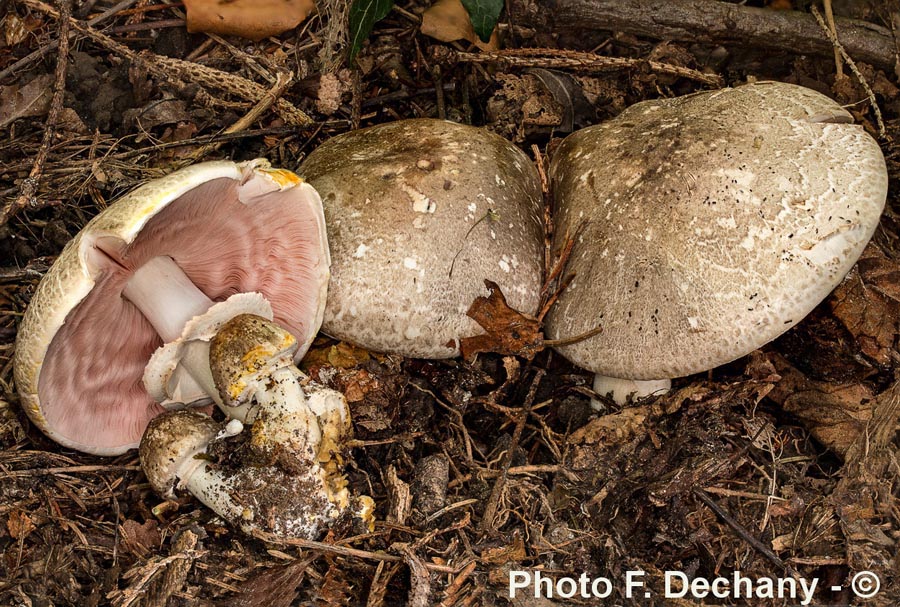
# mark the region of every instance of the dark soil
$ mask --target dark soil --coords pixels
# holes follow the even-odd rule
[[[0,227],[0,606],[355,605],[542,605],[561,604],[687,605],[695,600],[663,597],[664,571],[680,571],[692,577],[817,578],[819,605],[900,605],[900,467],[898,463],[900,280],[900,70],[857,65],[882,111],[885,134],[856,75],[837,80],[832,56],[791,54],[755,45],[675,42],[597,30],[584,37],[544,28],[535,16],[553,12],[550,1],[513,0],[502,18],[503,48],[553,47],[547,58],[578,50],[610,57],[656,61],[735,84],[773,78],[814,88],[842,102],[882,145],[891,177],[887,209],[875,239],[850,277],[800,325],[753,355],[699,376],[680,378],[668,395],[628,407],[590,408],[590,376],[547,349],[532,359],[481,353],[474,362],[409,360],[367,352],[321,337],[305,361],[304,370],[348,394],[357,442],[347,452],[350,487],[377,502],[375,532],[354,535],[350,528],[336,530],[319,545],[267,542],[241,534],[190,497],[169,503],[152,492],[133,453],[105,459],[62,449],[33,427],[19,406],[11,369],[17,325],[40,278],[67,241],[98,211],[140,182],[168,171],[184,160],[269,158],[273,165],[294,168],[319,142],[350,129],[411,117],[442,117],[486,127],[545,159],[567,131],[612,117],[634,102],[713,88],[697,79],[653,70],[644,60],[622,69],[545,69],[539,60],[524,66],[469,62],[457,55],[468,43],[441,43],[418,32],[425,1],[402,2],[376,27],[351,70],[342,58],[341,2],[325,0],[318,15],[285,34],[256,43],[185,33],[181,6],[137,1],[94,26],[128,50],[153,52],[137,62],[74,27],[63,98],[34,200]],[[14,204],[42,146],[57,60],[58,21],[32,1],[0,3],[5,42],[0,42],[0,207]],[[312,117],[314,123],[300,129],[271,109],[247,129],[222,135],[254,105],[236,93],[159,65],[158,57],[175,57],[234,74],[268,89],[282,67],[297,77],[282,96]],[[554,600],[509,595],[510,571],[537,571],[549,576],[608,577],[614,589],[610,598]],[[900,13],[893,0],[843,0],[834,10],[886,28],[900,27]],[[863,570],[879,575],[882,590],[867,602],[851,593],[850,580]],[[103,0],[75,3],[72,16],[87,21],[116,4]],[[626,597],[626,572],[640,570],[651,596]],[[708,599],[705,604],[790,605],[798,599]],[[808,11],[808,2],[783,0],[770,7]],[[50,49],[35,61],[23,59],[39,49]]]

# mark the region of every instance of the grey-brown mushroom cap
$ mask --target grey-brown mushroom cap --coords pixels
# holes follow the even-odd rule
[[[419,119],[394,122],[344,134],[325,142],[309,155],[297,171],[321,194],[332,255],[331,278],[322,331],[368,348],[418,357],[450,357],[458,354],[458,346],[446,344],[482,331],[465,313],[476,296],[487,295],[484,278],[498,283],[511,306],[527,313],[535,313],[540,295],[542,247],[542,200],[537,173],[529,158],[511,143],[483,129],[437,120]]]
[[[145,474],[152,487],[159,495],[170,498],[174,497],[178,471],[185,461],[202,453],[223,427],[206,414],[186,409],[164,413],[154,418],[148,423],[139,447],[139,458]]]
[[[560,350],[568,359],[599,374],[632,379],[663,379],[699,372],[739,358],[783,333],[810,312],[845,277],[875,230],[886,199],[888,174],[878,144],[837,103],[818,93],[795,85],[767,82],[634,105],[612,121],[576,132],[562,143],[552,159],[550,173],[556,206],[554,248],[561,248],[563,234],[578,234],[567,270],[576,275],[547,317],[546,330],[550,338],[572,337],[602,324],[602,334]]]

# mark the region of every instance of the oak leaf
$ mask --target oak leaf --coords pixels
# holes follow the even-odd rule
[[[467,312],[468,316],[474,320],[485,330],[484,334],[460,339],[460,348],[462,356],[468,359],[480,352],[493,352],[504,354],[518,355],[530,358],[545,347],[540,321],[532,316],[521,313],[509,307],[498,285],[490,280],[483,281],[490,292],[488,297],[479,297],[474,300]]]
[[[259,40],[282,33],[295,27],[307,18],[315,9],[314,0],[184,0],[187,11],[187,28],[189,32],[199,32],[238,36],[252,40]]]
[[[499,46],[496,28],[487,43],[483,42],[477,36],[469,14],[461,0],[437,0],[432,6],[423,13],[421,29],[422,33],[443,42],[450,42],[462,39],[474,44],[484,51],[497,50]]]

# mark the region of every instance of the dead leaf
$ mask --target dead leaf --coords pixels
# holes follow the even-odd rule
[[[398,413],[399,399],[405,380],[401,374],[386,370],[373,373],[365,369],[340,371],[329,381],[330,386],[344,394],[352,409],[354,425],[369,432],[377,432],[391,428]]]
[[[570,75],[563,72],[541,68],[530,68],[524,72],[535,76],[551,94],[554,100],[562,109],[562,120],[557,129],[560,133],[570,133],[577,127],[582,127],[591,124],[596,117],[596,111],[585,96],[578,82]]]
[[[518,355],[530,359],[545,346],[540,323],[536,318],[517,311],[509,307],[498,285],[490,280],[484,282],[490,292],[489,297],[477,297],[468,310],[467,315],[480,325],[487,333],[460,339],[460,348],[463,358],[469,359],[479,352],[493,352],[510,355]]]
[[[44,74],[35,77],[23,85],[17,84],[0,87],[0,128],[4,128],[9,124],[18,119],[28,117],[37,117],[45,115],[48,111],[53,92],[52,85],[54,78],[53,74]]]
[[[386,470],[383,480],[388,493],[389,501],[388,514],[386,520],[393,522],[401,526],[405,525],[411,509],[412,498],[409,484],[399,478],[396,469],[393,465],[389,465]]]
[[[421,29],[422,33],[443,42],[451,42],[462,39],[474,44],[482,50],[487,51],[497,50],[499,45],[496,27],[488,43],[483,43],[476,35],[468,13],[460,0],[437,0],[432,6],[423,13]]]
[[[891,354],[900,329],[900,264],[887,257],[878,246],[870,243],[863,252],[854,269],[834,292],[829,301],[834,315],[854,337],[863,353],[881,365],[888,365],[891,361]]]
[[[779,355],[772,354],[771,359],[781,378],[767,396],[802,421],[813,436],[827,447],[843,456],[871,420],[873,407],[875,403],[875,395],[870,387],[861,383],[836,383],[810,380]]]
[[[185,0],[184,4],[187,10],[187,28],[190,33],[200,32],[239,36],[252,40],[258,40],[290,30],[306,19],[315,9],[314,0],[235,0],[223,2],[222,0]]]
[[[129,124],[136,124],[139,131],[146,131],[161,125],[169,125],[189,122],[192,118],[184,101],[172,98],[151,101],[142,108],[129,109],[124,112],[124,121]]]
[[[43,26],[43,22],[39,19],[32,17],[22,18],[16,15],[14,11],[9,11],[0,22],[0,27],[3,33],[3,40],[6,46],[14,46],[22,42],[34,31]]]
[[[371,359],[371,353],[364,349],[345,342],[341,342],[323,347],[313,347],[305,356],[302,361],[302,369],[313,376],[319,367],[328,366],[343,370],[351,369]]]
[[[158,523],[154,520],[149,520],[145,523],[141,524],[131,519],[127,519],[120,525],[119,529],[125,549],[132,554],[140,558],[145,558],[149,555],[151,550],[158,548],[162,541],[158,528]]]
[[[253,576],[241,584],[241,591],[238,595],[219,601],[215,605],[233,607],[289,607],[299,595],[298,588],[303,580],[307,569],[317,555],[313,555],[286,565],[273,567]]]
[[[22,509],[15,509],[10,512],[7,522],[7,529],[10,535],[14,539],[24,539],[36,528],[30,517]]]
[[[481,553],[481,562],[493,565],[503,565],[510,562],[518,562],[524,560],[527,555],[524,546],[524,542],[522,538],[517,536],[510,544],[503,546],[488,548]]]

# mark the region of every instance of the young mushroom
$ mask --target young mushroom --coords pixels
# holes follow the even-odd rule
[[[262,317],[244,313],[225,322],[211,341],[209,363],[215,382],[232,414],[251,427],[247,452],[240,456],[238,466],[213,465],[208,454],[215,441],[233,434],[206,416],[185,410],[164,413],[150,422],[140,445],[141,463],[154,489],[165,497],[174,497],[174,487],[182,486],[219,514],[248,533],[257,530],[285,537],[314,538],[342,517],[354,515],[371,524],[373,504],[369,497],[351,498],[342,469],[341,450],[351,431],[347,401],[340,393],[309,382],[292,363],[299,344],[287,331]]]
[[[876,228],[887,196],[887,171],[879,146],[836,102],[814,91],[787,83],[765,82],[734,88],[639,103],[609,122],[584,129],[566,138],[553,156],[550,173],[556,206],[554,247],[559,249],[566,234],[577,237],[566,270],[575,276],[547,317],[546,329],[550,339],[577,335],[602,324],[601,334],[558,349],[566,358],[598,374],[594,391],[624,400],[629,391],[643,394],[664,388],[669,379],[700,372],[739,358],[779,336],[806,316],[848,273]],[[662,381],[646,389],[646,380]]]
[[[484,279],[498,283],[511,306],[526,313],[535,313],[540,296],[543,241],[541,222],[542,202],[537,173],[529,158],[511,143],[486,130],[439,120],[404,120],[347,133],[328,140],[311,153],[298,170],[322,195],[333,261],[323,332],[374,350],[393,352],[412,357],[441,358],[458,355],[458,340],[483,331],[465,313],[475,298],[486,294]]]
[[[140,186],[102,211],[68,244],[38,286],[18,332],[14,373],[24,409],[39,428],[63,446],[109,456],[137,446],[148,421],[164,410],[158,403],[207,403],[218,400],[208,365],[208,342],[223,322],[240,313],[253,313],[273,319],[299,338],[298,358],[306,351],[321,323],[330,262],[320,201],[314,189],[291,173],[272,168],[262,159],[239,164],[225,161],[196,164]]]

